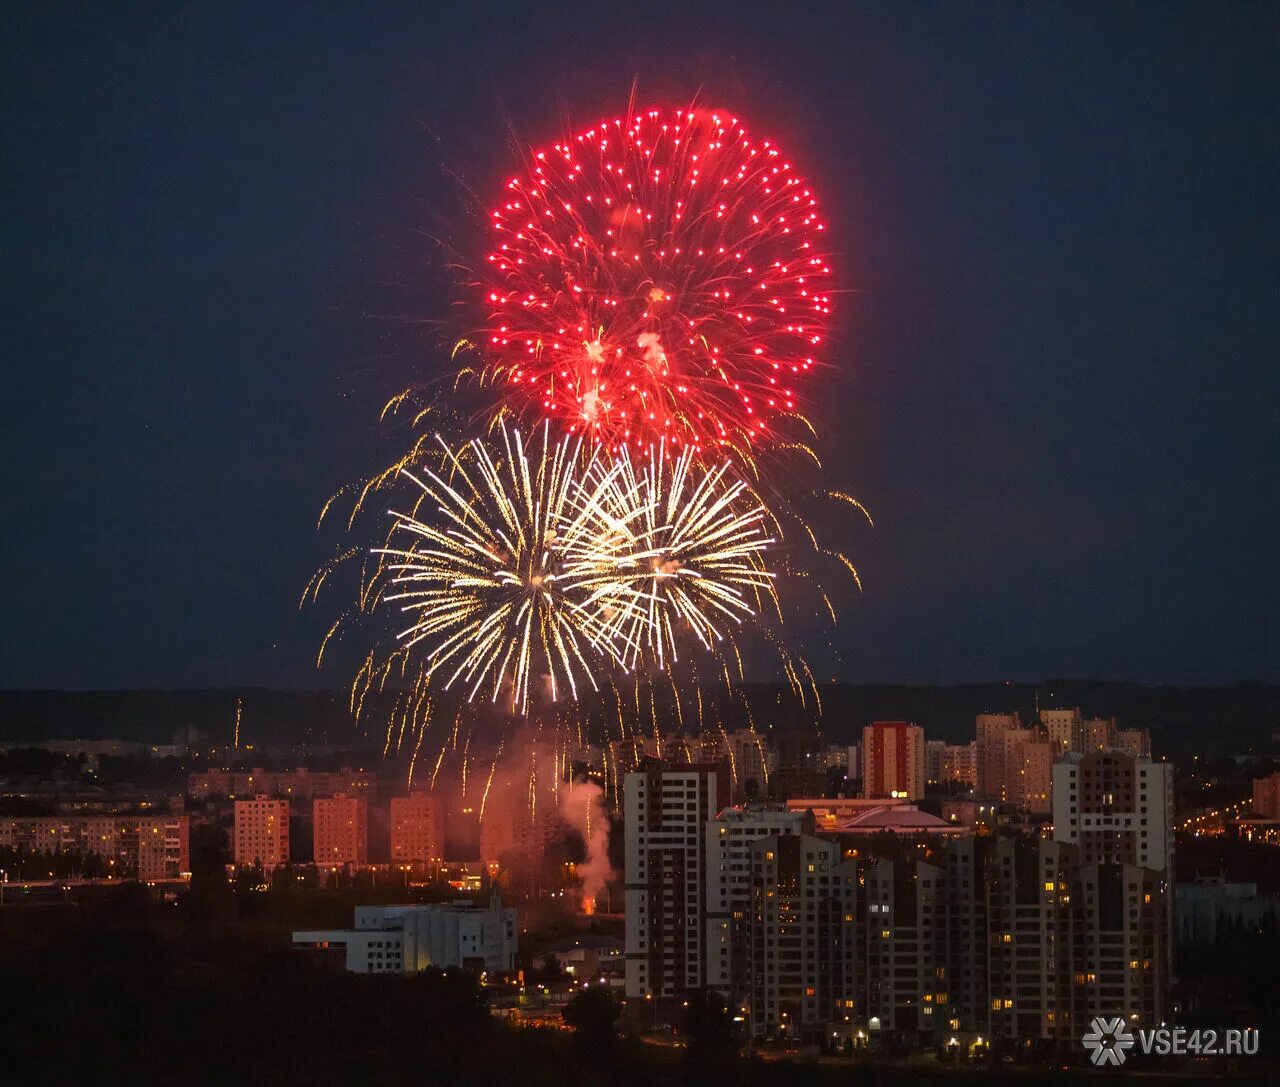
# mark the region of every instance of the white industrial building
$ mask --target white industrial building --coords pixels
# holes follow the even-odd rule
[[[516,909],[502,907],[495,896],[488,908],[465,901],[443,904],[374,906],[357,906],[353,929],[293,932],[293,946],[308,949],[344,951],[348,973],[416,973],[430,967],[506,973],[513,971],[517,942]]]

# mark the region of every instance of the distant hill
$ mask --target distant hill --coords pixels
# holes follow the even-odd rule
[[[908,719],[923,725],[929,737],[957,742],[971,740],[977,713],[1017,711],[1030,720],[1036,707],[1081,707],[1086,716],[1115,716],[1122,727],[1150,727],[1158,752],[1175,758],[1191,754],[1226,755],[1277,751],[1274,735],[1280,734],[1280,686],[1254,683],[1217,687],[1146,686],[1127,682],[1057,679],[1038,684],[981,683],[943,686],[838,684],[822,687],[823,710],[821,726],[830,743],[853,742],[866,722],[879,719]],[[262,745],[361,743],[361,737],[348,716],[346,691],[296,691],[250,688],[238,689],[106,691],[0,691],[0,740],[48,738],[118,738],[167,744],[179,728],[189,724],[205,730],[214,744],[230,742],[238,699],[243,704],[241,742]],[[743,691],[752,706],[782,705],[789,699],[778,687],[748,684]],[[790,710],[775,714],[756,710],[753,718],[759,726],[792,727],[805,716]]]
[[[923,726],[928,737],[956,742],[972,739],[977,713],[1018,711],[1026,721],[1034,718],[1037,703],[1042,709],[1080,707],[1086,716],[1116,717],[1121,728],[1150,727],[1157,752],[1174,757],[1193,754],[1218,755],[1277,750],[1274,734],[1280,733],[1280,685],[1247,683],[1216,687],[1149,686],[1126,682],[1054,678],[1041,684],[986,683],[940,686],[872,685],[837,685],[823,690],[823,730],[831,739],[853,738],[865,722],[878,719],[909,719]]]
[[[232,741],[237,703],[242,703],[241,738],[243,743],[284,744],[305,740],[315,744],[344,743],[357,736],[348,713],[346,691],[292,691],[250,688],[242,689],[134,690],[108,691],[0,691],[0,740],[43,738],[114,739],[169,744],[179,729],[190,724],[206,731],[211,742],[221,744]]]

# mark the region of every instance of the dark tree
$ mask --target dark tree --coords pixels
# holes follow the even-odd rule
[[[738,1056],[738,1048],[727,1003],[719,994],[709,990],[700,990],[690,994],[684,1016],[684,1025],[688,1038],[687,1054],[690,1065],[697,1069],[710,1070]]]
[[[613,1049],[617,1042],[617,1023],[621,1013],[621,1005],[610,992],[602,988],[590,988],[579,992],[564,1009],[563,1016],[566,1023],[575,1028],[578,1042],[587,1050],[594,1053]]]

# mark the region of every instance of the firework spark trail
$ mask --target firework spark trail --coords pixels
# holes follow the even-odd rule
[[[420,679],[448,692],[459,680],[468,701],[483,693],[494,703],[508,685],[514,712],[528,713],[535,677],[546,676],[553,702],[563,693],[576,700],[582,682],[599,691],[597,672],[604,663],[635,673],[636,711],[640,713],[640,674],[666,675],[687,641],[711,652],[729,682],[728,656],[743,671],[735,633],[755,617],[764,598],[778,611],[774,572],[765,563],[776,543],[776,523],[756,494],[725,462],[706,468],[689,448],[671,458],[661,442],[644,456],[584,449],[580,439],[552,440],[546,423],[538,440],[500,424],[495,443],[476,440],[455,449],[438,439],[438,465],[400,470],[418,488],[413,513],[396,513],[388,547],[378,548],[390,586],[379,590],[378,599],[410,617],[397,638],[398,653],[422,653]],[[651,691],[649,715],[657,726]]]
[[[488,384],[502,389],[502,406],[555,418],[570,431],[590,434],[612,447],[644,447],[664,437],[678,447],[747,449],[770,438],[769,416],[798,414],[794,383],[817,366],[831,312],[829,268],[815,195],[773,143],[752,138],[736,116],[696,107],[688,110],[650,110],[605,122],[531,156],[526,174],[510,179],[504,201],[490,213],[495,238],[483,284],[488,320],[480,340],[489,359]]]
[[[775,574],[764,565],[767,552],[778,542],[770,533],[769,514],[745,482],[734,477],[727,462],[705,470],[689,448],[672,460],[661,442],[637,463],[625,449],[612,463],[612,485],[601,488],[609,502],[611,522],[619,527],[622,565],[610,575],[623,580],[632,606],[616,609],[614,620],[624,643],[622,658],[628,667],[635,667],[647,658],[660,673],[679,657],[680,633],[690,630],[704,649],[713,650],[741,624],[755,615],[762,594],[773,596]]]
[[[499,459],[485,442],[475,440],[456,452],[440,441],[440,449],[454,476],[450,481],[428,467],[418,475],[402,469],[428,499],[432,520],[396,513],[396,533],[410,536],[405,546],[380,548],[396,591],[382,594],[384,603],[398,603],[413,621],[398,636],[406,651],[425,642],[427,678],[442,674],[445,691],[461,678],[471,700],[486,686],[494,702],[508,681],[518,713],[529,710],[532,677],[547,674],[553,702],[564,687],[576,699],[581,678],[596,688],[595,668],[603,657],[624,664],[616,624],[633,606],[616,591],[617,546],[638,508],[605,518],[604,497],[616,501],[621,463],[603,464],[599,452],[584,454],[577,440],[552,441],[544,424],[540,443],[526,443],[518,431],[500,426]]]
[[[497,768],[502,756],[505,741],[500,741],[496,752],[491,764],[490,770],[483,793],[479,809],[479,819],[483,823],[484,813]]]

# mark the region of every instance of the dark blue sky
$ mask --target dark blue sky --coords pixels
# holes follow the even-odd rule
[[[928,681],[1077,675],[1171,681],[1280,680],[1280,513],[1280,9],[1273,5],[761,5],[728,4],[412,5],[265,12],[255,6],[29,5],[7,17],[2,66],[5,364],[0,685],[53,687],[318,682],[310,664],[324,617],[294,611],[301,584],[334,542],[312,531],[317,509],[334,487],[379,463],[394,442],[376,427],[377,407],[407,380],[436,371],[457,297],[436,237],[469,252],[481,238],[458,178],[485,194],[511,169],[510,131],[535,144],[557,136],[562,115],[586,124],[623,107],[635,76],[644,99],[724,102],[779,139],[824,195],[844,284],[837,369],[817,389],[828,479],[868,503],[878,524],[843,541],[861,566],[866,594],[842,602],[840,679]]]

